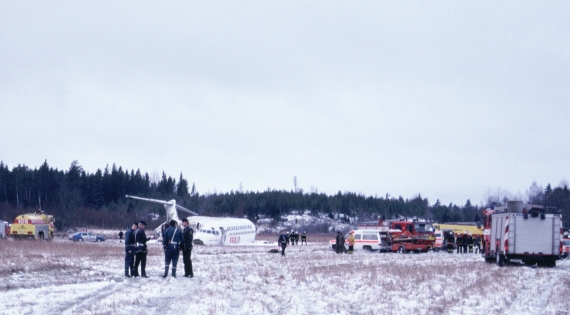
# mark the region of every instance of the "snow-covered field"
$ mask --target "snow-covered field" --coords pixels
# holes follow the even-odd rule
[[[327,247],[328,243],[322,242],[301,246],[289,247],[285,258],[267,252],[271,247],[254,246],[218,247],[196,246],[193,252],[194,278],[161,278],[164,263],[160,244],[151,244],[147,269],[149,279],[124,279],[123,274],[123,246],[114,240],[101,243],[74,243],[60,238],[52,243],[0,241],[0,314],[254,314],[570,314],[570,260],[558,262],[557,268],[547,269],[515,266],[500,268],[492,264],[486,264],[479,255],[437,253],[415,254],[402,254],[358,252],[353,255],[332,253]],[[178,266],[181,274],[183,265],[181,261]]]

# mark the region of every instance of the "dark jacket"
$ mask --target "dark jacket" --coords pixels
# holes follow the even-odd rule
[[[178,250],[180,248],[180,244],[184,241],[183,236],[181,230],[175,227],[171,226],[165,232],[163,238],[162,243],[165,248]]]
[[[185,250],[191,250],[193,247],[193,231],[190,227],[186,227],[182,232],[184,240],[183,243],[182,249]]]
[[[479,246],[480,242],[480,238],[478,237],[477,236],[474,240],[474,244],[475,246]]]
[[[344,247],[345,239],[343,235],[341,234],[337,234],[336,242],[337,246],[337,248],[341,251],[345,249]]]
[[[285,234],[281,234],[279,237],[278,242],[280,246],[285,246],[287,244],[288,240],[287,236]]]
[[[135,243],[137,252],[147,252],[147,247],[146,243],[148,239],[147,238],[144,230],[140,228],[134,232]]]
[[[128,229],[125,234],[125,245],[126,247],[130,247],[134,246],[135,242],[135,237],[134,232],[132,229]]]

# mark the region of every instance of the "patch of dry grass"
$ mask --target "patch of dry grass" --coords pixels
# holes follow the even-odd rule
[[[42,274],[56,273],[56,277],[48,283],[53,284],[61,284],[76,283],[105,275],[104,272],[93,271],[92,265],[104,265],[105,261],[125,255],[119,246],[107,246],[96,243],[79,243],[63,240],[55,240],[51,242],[31,240],[7,240],[0,242],[0,277],[8,279],[0,282],[0,290],[5,291],[25,287],[40,287],[47,284],[43,280]],[[88,277],[81,273],[89,271]]]

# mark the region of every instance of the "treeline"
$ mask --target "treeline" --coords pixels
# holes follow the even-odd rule
[[[180,173],[178,180],[163,173],[161,177],[112,165],[92,173],[86,172],[76,161],[72,162],[68,170],[51,169],[46,160],[38,169],[31,169],[24,165],[19,165],[11,169],[0,161],[0,219],[12,222],[17,214],[40,208],[55,215],[58,229],[62,230],[70,226],[124,227],[134,220],[145,218],[150,214],[164,216],[164,208],[160,205],[125,198],[126,194],[164,200],[176,199],[178,204],[204,215],[221,216],[245,216],[254,221],[263,217],[278,219],[294,210],[309,210],[312,214],[323,213],[330,214],[339,213],[365,220],[382,218],[387,219],[401,216],[426,218],[438,222],[478,221],[482,215],[481,208],[471,204],[470,199],[462,206],[452,204],[444,205],[437,201],[431,207],[427,199],[419,195],[410,199],[389,196],[374,197],[348,192],[327,195],[323,193],[306,193],[302,191],[269,190],[262,192],[244,191],[232,191],[225,193],[209,193],[201,194]],[[557,207],[570,215],[570,197],[567,186],[552,189],[549,184],[544,190],[534,182],[528,194],[529,202]],[[500,205],[510,198],[506,192],[499,194],[490,194],[487,203]]]

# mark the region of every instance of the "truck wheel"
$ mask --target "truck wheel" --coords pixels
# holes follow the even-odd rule
[[[556,265],[556,261],[554,260],[550,260],[548,261],[539,261],[537,265],[540,267],[551,268],[555,267]]]
[[[496,253],[495,251],[496,258],[495,256],[496,260],[496,264],[500,267],[504,266],[504,259],[502,255],[501,256],[497,247]]]
[[[81,238],[78,240],[81,242],[85,241]]]
[[[366,250],[370,251],[371,253],[373,251],[371,246],[364,246],[363,249]]]
[[[400,253],[406,253],[406,250],[404,246],[401,246],[399,247],[397,252]]]
[[[557,267],[556,266],[556,261],[554,260],[551,261],[550,260],[547,266],[551,268]]]

